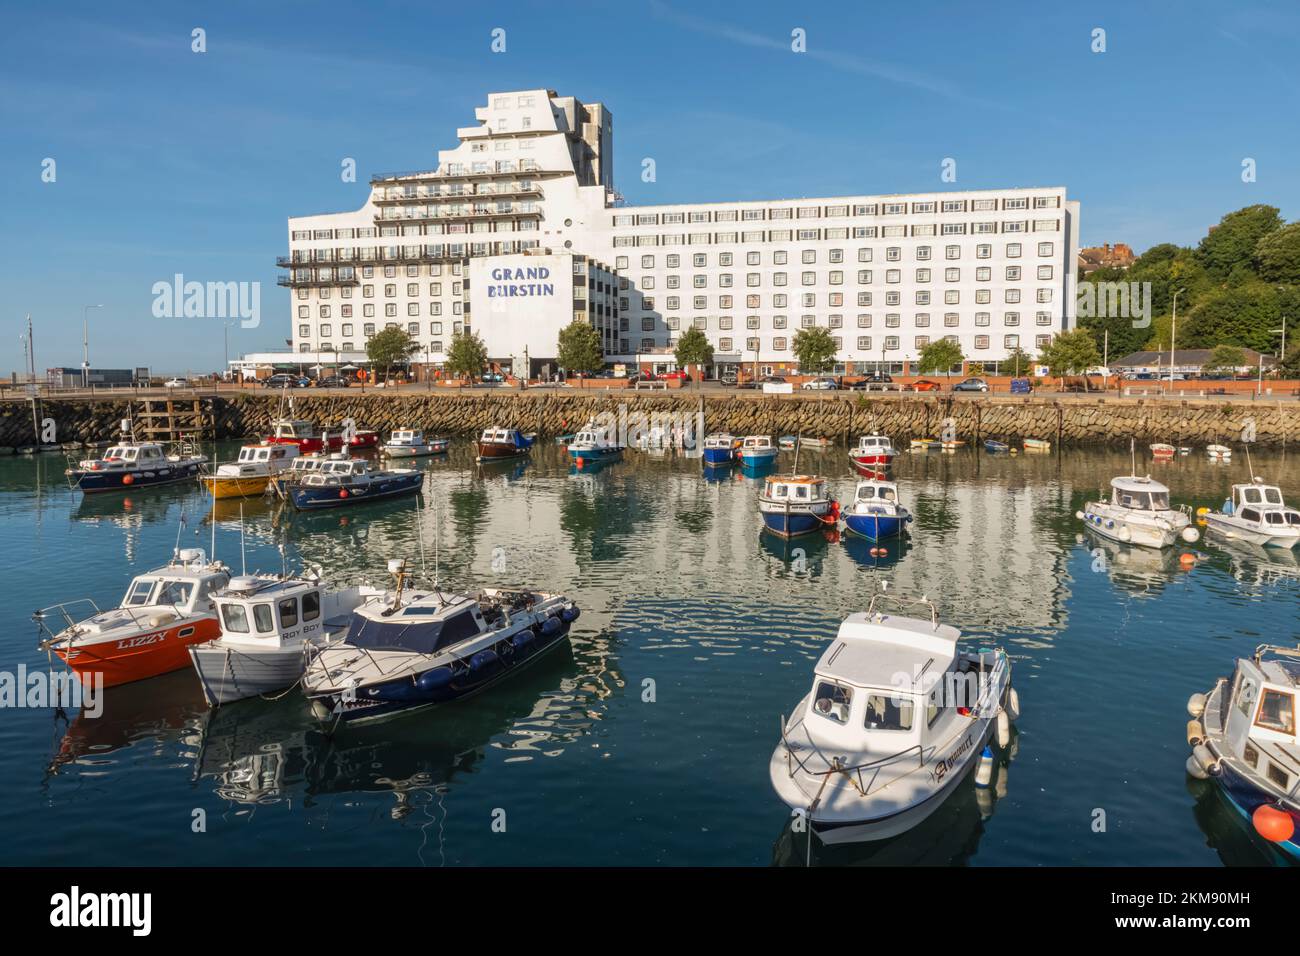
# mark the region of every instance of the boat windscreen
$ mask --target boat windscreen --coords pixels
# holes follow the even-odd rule
[[[353,616],[345,641],[349,645],[370,650],[401,650],[427,654],[431,654],[479,633],[480,628],[471,611],[467,610],[449,618],[432,621],[425,620],[408,622],[378,621],[359,615]]]

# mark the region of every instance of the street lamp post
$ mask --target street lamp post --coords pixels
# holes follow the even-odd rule
[[[88,388],[89,383],[88,380],[89,364],[88,357],[88,311],[92,308],[103,308],[102,304],[88,305],[83,308],[83,348],[82,381],[83,388]]]
[[[1170,363],[1169,380],[1171,393],[1173,386],[1174,367],[1176,344],[1176,312],[1178,295],[1186,290],[1181,288],[1174,291],[1172,303]]]

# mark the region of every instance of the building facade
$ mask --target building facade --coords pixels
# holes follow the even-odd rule
[[[388,325],[404,327],[421,347],[413,362],[442,363],[452,335],[467,328],[482,336],[494,361],[516,370],[526,351],[534,375],[554,362],[559,329],[575,319],[591,323],[601,335],[607,361],[668,370],[677,338],[691,326],[703,330],[715,349],[715,372],[740,364],[777,371],[796,367],[792,342],[797,330],[820,325],[836,339],[839,370],[899,369],[935,338],[955,338],[969,361],[997,361],[1018,348],[1033,352],[1073,325],[1071,278],[1078,252],[1079,205],[1062,186],[656,206],[627,206],[612,189],[613,118],[605,106],[534,90],[493,94],[432,169],[374,176],[368,202],[358,211],[291,218],[283,284],[292,291],[294,351],[315,354],[363,352],[367,338]]]

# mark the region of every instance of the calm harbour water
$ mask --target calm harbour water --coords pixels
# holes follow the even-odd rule
[[[298,694],[207,711],[195,677],[188,671],[110,690],[98,720],[44,709],[0,709],[0,837],[7,864],[368,865],[680,865],[804,863],[807,837],[792,834],[766,774],[781,719],[807,691],[814,662],[844,616],[864,607],[878,575],[908,594],[928,594],[973,643],[1007,646],[1022,707],[1010,761],[1000,761],[991,800],[967,781],[919,828],[892,841],[813,851],[813,862],[1037,865],[1272,864],[1280,858],[1249,835],[1213,788],[1185,777],[1185,702],[1260,643],[1300,640],[1300,574],[1295,557],[1225,548],[1211,541],[1163,552],[1133,551],[1085,537],[1073,513],[1130,464],[1127,452],[1081,451],[997,459],[978,451],[900,456],[893,473],[916,517],[910,547],[879,560],[862,539],[814,536],[786,544],[761,533],[755,501],[760,482],[731,469],[715,480],[696,460],[630,454],[597,472],[574,472],[558,447],[540,442],[531,463],[479,470],[465,441],[446,459],[423,463],[439,514],[440,579],[449,587],[520,583],[573,596],[583,610],[568,647],[481,698],[323,737]],[[0,671],[47,666],[30,615],[35,608],[87,596],[114,606],[133,575],[166,562],[180,531],[183,545],[209,548],[211,503],[193,486],[87,498],[67,490],[62,456],[0,459]],[[283,541],[291,564],[320,563],[330,580],[384,583],[387,558],[419,555],[416,508],[411,500],[304,516],[258,501],[243,508],[248,569],[279,571]],[[1174,501],[1218,507],[1232,481],[1246,479],[1245,460],[1215,465],[1196,455],[1166,465],[1138,464],[1171,486]],[[801,455],[800,468],[829,475],[841,501],[850,497],[854,481],[842,448]],[[1256,453],[1253,468],[1300,501],[1295,454]],[[239,568],[239,505],[217,512],[216,556]],[[433,565],[434,519],[428,512],[423,540]],[[192,832],[198,809],[206,813],[206,832]],[[1193,569],[1179,567],[1183,552],[1200,556]],[[1093,832],[1097,809],[1105,811],[1105,832]]]

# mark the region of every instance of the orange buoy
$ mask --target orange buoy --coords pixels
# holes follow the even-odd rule
[[[338,496],[342,499],[346,499],[348,497],[348,493],[346,489],[341,489]]]
[[[133,475],[128,474],[123,476],[123,485],[129,485],[133,483],[134,479]]]
[[[1195,566],[1197,562],[1196,556],[1190,553],[1183,553],[1179,559],[1180,566],[1184,569],[1189,569]]]
[[[1277,807],[1267,804],[1261,804],[1252,815],[1252,822],[1259,835],[1272,842],[1278,843],[1288,841],[1294,836],[1295,830],[1294,821],[1290,813]]]

